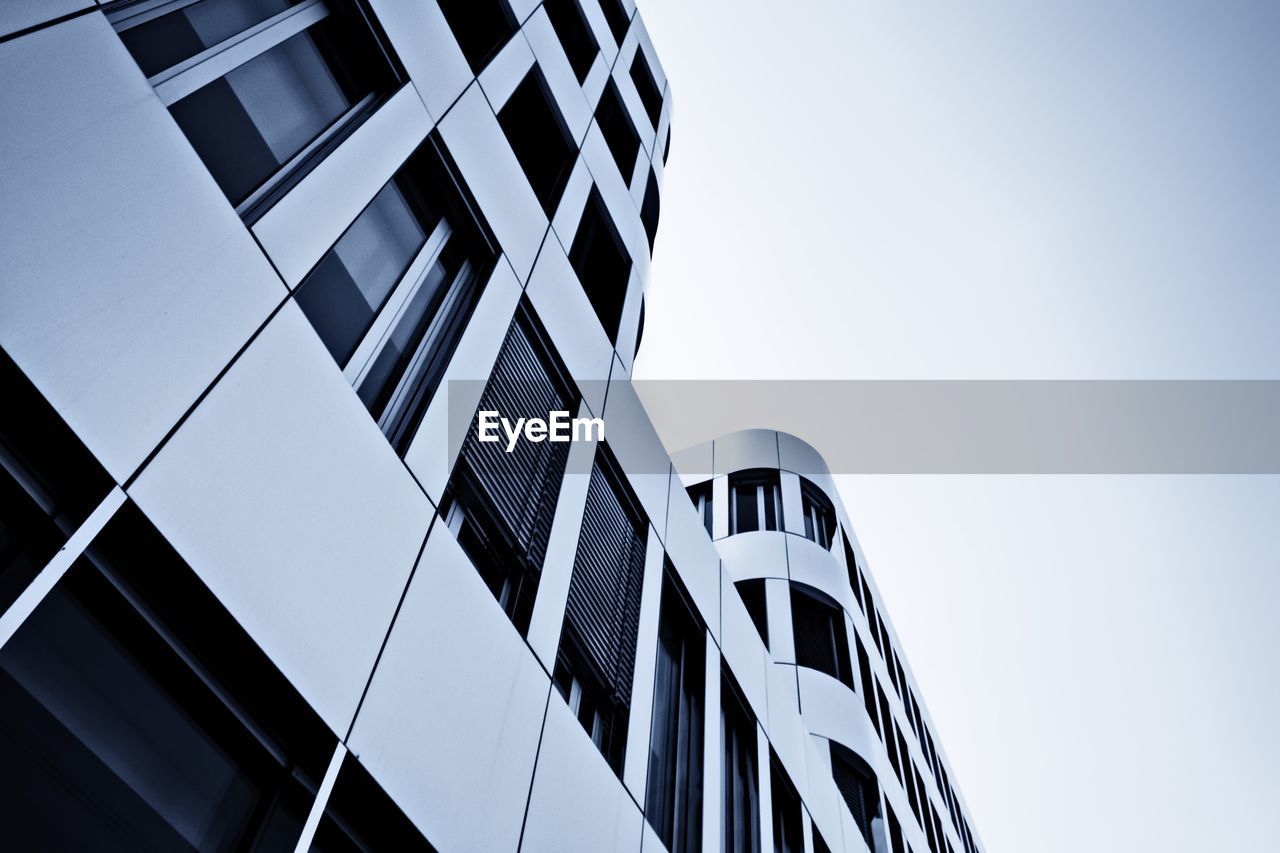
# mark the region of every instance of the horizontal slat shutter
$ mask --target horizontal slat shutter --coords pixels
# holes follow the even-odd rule
[[[645,542],[640,530],[597,460],[591,475],[580,537],[569,592],[566,616],[585,652],[599,672],[614,703],[629,704],[636,648],[641,587],[643,578]]]
[[[569,443],[517,441],[512,452],[506,451],[507,441],[480,443],[476,431],[469,429],[462,452],[464,463],[479,488],[488,498],[495,513],[513,537],[516,545],[525,551],[534,567],[540,569],[544,560],[556,504],[569,452]],[[552,379],[529,335],[519,320],[511,326],[481,400],[479,410],[495,411],[514,423],[516,418],[547,418],[552,411],[572,411],[570,398]]]

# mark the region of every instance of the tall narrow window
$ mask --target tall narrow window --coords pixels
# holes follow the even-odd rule
[[[292,850],[338,740],[135,506],[126,503],[0,651],[0,765],[6,778],[4,840],[7,850]]]
[[[856,557],[847,534],[842,530],[841,535],[850,586],[854,593],[860,608],[865,614],[866,610],[866,602],[864,598],[864,583],[861,579],[861,572],[858,566]]]
[[[766,580],[762,578],[745,580],[736,582],[735,586],[745,606],[750,617],[766,648],[769,646],[769,636],[767,614]]]
[[[623,183],[629,186],[640,148],[640,139],[626,107],[614,84],[611,79],[606,86],[595,111],[595,119],[622,177]]]
[[[874,773],[866,761],[849,749],[833,741],[829,743],[834,781],[868,847],[875,850],[873,824],[880,820],[880,797],[878,784]]]
[[[702,822],[702,773],[705,679],[705,629],[695,615],[672,567],[669,563],[665,569],[660,613],[645,815],[648,821],[671,853],[697,853],[701,848]]]
[[[630,68],[630,76],[653,127],[657,127],[662,105],[662,92],[658,87],[651,70],[644,56],[644,51],[638,48]]]
[[[801,477],[801,494],[806,538],[816,542],[825,549],[831,549],[835,527],[835,513],[831,502],[819,488],[806,478]]]
[[[290,0],[206,0],[189,4],[139,3],[115,5],[108,17],[228,199],[246,219],[254,217],[372,111],[379,100],[397,88],[403,76],[363,5],[350,0],[304,0],[295,4]]]
[[[569,453],[567,443],[520,441],[510,453],[501,443],[480,443],[476,431],[469,429],[442,505],[444,522],[454,533],[508,617],[523,636],[527,631]],[[529,305],[522,304],[503,344],[477,409],[501,412],[504,417],[546,417],[547,412],[576,410],[579,395]]]
[[[624,7],[622,0],[599,0],[608,25],[618,45],[622,44],[629,26],[630,16]]]
[[[644,196],[641,208],[641,219],[645,229],[651,256],[653,251],[659,219],[660,209],[660,192],[655,172],[650,167]]]
[[[297,291],[296,300],[390,442],[402,456],[410,444],[496,258],[486,225],[473,218],[434,136],[424,143],[373,199],[308,275]]]
[[[478,74],[499,51],[516,31],[518,24],[505,0],[437,0],[442,11],[473,73]]]
[[[632,259],[598,190],[592,187],[569,252],[569,260],[610,342],[616,344],[632,266]]]
[[[599,46],[584,16],[578,0],[547,0],[543,4],[551,24],[556,33],[579,83],[584,83],[599,52]]]
[[[577,148],[536,62],[498,112],[498,121],[545,212],[550,216],[554,214],[572,169]]]
[[[631,695],[645,557],[647,525],[637,503],[605,446],[600,444],[588,488],[585,510],[570,585],[554,680],[561,693],[615,772],[621,776]]]
[[[760,853],[758,751],[756,722],[722,659],[721,706],[722,758],[721,801],[721,837],[723,853]]]
[[[860,687],[865,709],[878,735],[883,736],[880,732],[880,725],[876,706],[874,682],[871,672],[869,657],[861,640],[855,631],[854,636],[861,683]]]
[[[773,840],[775,853],[804,853],[801,801],[793,783],[771,747],[770,751],[771,777],[771,796],[773,827]]]
[[[689,487],[687,491],[698,513],[709,536],[713,536],[713,509],[712,498],[713,492],[712,481],[707,481]]]
[[[761,530],[779,531],[783,525],[779,472],[768,469],[750,469],[731,474],[729,480],[730,506],[730,533],[735,534]]]
[[[0,614],[6,610],[111,490],[112,479],[6,353],[0,348],[0,398],[6,402],[0,408]]]
[[[818,590],[803,584],[792,582],[791,587],[791,603],[797,664],[824,672],[853,689],[853,683],[844,613],[837,603]]]

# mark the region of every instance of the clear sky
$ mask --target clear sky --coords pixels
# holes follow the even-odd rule
[[[640,7],[674,90],[673,132],[638,378],[1280,378],[1280,3],[1101,0],[941,3],[640,0]],[[989,852],[1280,850],[1272,820],[1280,794],[1280,477],[843,477],[840,491]]]

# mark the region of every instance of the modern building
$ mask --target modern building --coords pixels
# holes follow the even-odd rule
[[[644,291],[671,135],[668,81],[630,0],[7,0],[0,16],[0,632],[0,822],[5,850],[845,851],[975,853],[981,849],[823,462],[789,435],[748,430],[669,458],[628,381],[643,329]],[[450,431],[449,409],[533,416],[562,410],[607,421],[605,441],[523,443],[513,452]]]

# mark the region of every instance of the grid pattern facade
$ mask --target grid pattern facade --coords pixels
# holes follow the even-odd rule
[[[0,417],[0,753],[9,839],[29,849],[739,850],[980,851],[899,655],[847,519],[817,455],[792,437],[753,430],[669,459],[627,381],[642,333],[644,294],[670,140],[671,91],[633,0],[16,0],[0,9],[0,227],[0,380],[9,404]],[[608,421],[608,442],[504,457],[450,444],[445,406],[478,406],[483,395],[516,409],[556,403]],[[478,380],[469,399],[445,394],[451,380]],[[808,615],[791,623],[793,595]]]

